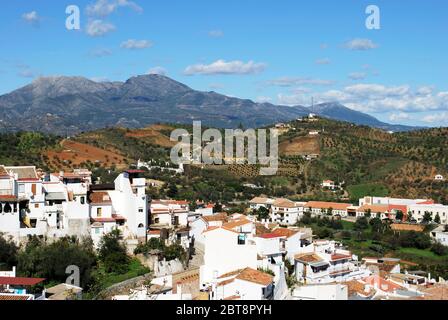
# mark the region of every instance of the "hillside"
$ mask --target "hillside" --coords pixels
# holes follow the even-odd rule
[[[155,123],[171,123],[191,125],[194,120],[201,120],[203,125],[220,128],[257,127],[294,120],[311,112],[329,118],[377,127],[387,130],[401,131],[416,129],[412,127],[390,125],[379,121],[373,117],[347,108],[337,103],[328,103],[317,105],[311,108],[300,106],[284,106],[267,103],[257,103],[250,100],[226,96],[215,92],[196,91],[181,83],[161,75],[144,75],[131,78],[124,82],[97,82],[81,77],[46,77],[37,79],[30,84],[0,97],[0,132],[37,131],[67,136],[110,127],[142,128]]]
[[[391,134],[381,130],[322,118],[315,122],[291,122],[291,130],[280,137],[279,146],[281,160],[278,175],[271,177],[258,176],[259,167],[247,165],[207,166],[203,169],[199,166],[188,168],[186,177],[173,179],[167,173],[153,173],[148,177],[170,183],[178,181],[179,196],[191,198],[206,190],[215,190],[214,198],[225,195],[229,202],[234,196],[243,200],[255,194],[268,194],[276,196],[287,196],[299,199],[353,200],[366,195],[431,198],[443,203],[448,203],[448,182],[433,181],[436,174],[448,175],[446,168],[448,161],[448,129],[432,129]],[[1,163],[11,165],[34,165],[54,171],[79,167],[88,167],[107,179],[104,169],[112,169],[112,173],[134,165],[138,159],[153,160],[163,163],[169,160],[170,147],[174,144],[169,140],[170,132],[179,125],[152,125],[142,129],[108,128],[79,134],[68,139],[35,133],[0,134]],[[345,183],[345,193],[341,193],[321,190],[320,184],[325,178]],[[243,183],[251,183],[262,187],[256,190],[240,189]],[[318,154],[320,158],[310,161],[303,160],[303,155]],[[316,136],[308,135],[313,129],[321,133]],[[212,191],[207,192],[205,197],[212,197]]]

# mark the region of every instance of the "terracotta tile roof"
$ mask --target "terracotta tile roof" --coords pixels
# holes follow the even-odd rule
[[[265,204],[270,203],[271,199],[270,198],[262,197],[256,197],[249,201],[250,204]]]
[[[30,298],[30,296],[24,295],[4,294],[0,294],[0,301],[22,301],[29,300]]]
[[[107,191],[94,191],[89,194],[89,199],[90,203],[95,204],[112,204],[111,199]]]
[[[280,199],[276,199],[273,204],[274,206],[278,207],[291,208],[295,208],[296,206],[294,202],[290,200],[281,198]]]
[[[373,213],[388,213],[389,211],[389,205],[381,205],[375,204],[377,205],[364,205],[358,208],[357,211],[360,212],[365,212],[368,210],[369,210]]]
[[[212,227],[208,227],[207,229],[202,232],[205,233],[216,230],[221,229],[232,232],[238,234],[238,232],[237,232],[232,229],[227,228],[223,227],[213,226]]]
[[[426,201],[425,201],[417,203],[418,205],[422,204],[420,205],[426,205],[435,204],[434,200],[428,200]]]
[[[159,235],[161,234],[161,230],[149,230],[148,233],[150,235]]]
[[[116,219],[114,220],[122,221],[126,221],[128,220],[124,217],[116,214],[112,214],[112,218]]]
[[[278,238],[283,237],[283,235],[272,233],[264,233],[266,234],[257,235],[257,237],[267,239]]]
[[[91,218],[92,222],[97,223],[109,223],[116,222],[116,219],[112,218]]]
[[[391,229],[395,231],[410,231],[423,232],[425,228],[425,226],[421,225],[405,224],[401,224],[395,223],[390,225]]]
[[[267,286],[271,284],[274,280],[273,276],[261,271],[256,270],[251,268],[246,268],[235,278],[241,280],[242,280],[262,285]]]
[[[366,292],[365,288],[366,289],[365,283],[363,283],[357,280],[353,280],[351,281],[346,282],[343,284],[346,284],[348,288],[348,295],[351,296],[355,294],[357,294],[363,296],[371,296],[374,292],[375,291],[371,288],[369,288]]]
[[[255,225],[256,231],[256,235],[258,236],[264,234],[269,233],[272,231],[264,225],[259,223],[256,223]]]
[[[424,295],[421,299],[428,300],[448,300],[448,285],[446,284],[435,284],[435,285],[428,287],[423,287],[420,291],[424,293]]]
[[[228,217],[226,213],[216,213],[218,214],[208,216],[204,216],[201,218],[207,222],[211,222],[220,221],[224,222],[228,221]]]
[[[0,200],[7,201],[17,201],[17,197],[13,195],[0,195]]]
[[[238,227],[251,223],[251,221],[245,218],[241,218],[243,219],[239,219],[228,222],[223,224],[223,227],[226,228],[232,229]]]
[[[0,166],[0,178],[3,177],[9,178],[9,175],[4,166]]]
[[[372,275],[362,280],[371,286],[375,286],[382,291],[387,292],[392,292],[396,290],[403,289],[401,286],[385,279],[377,275]]]
[[[9,285],[28,286],[33,286],[42,282],[46,280],[43,278],[35,278],[15,277],[0,277],[0,285]]]
[[[217,286],[224,286],[229,284],[233,282],[234,282],[235,279],[233,278],[231,279],[225,280],[221,282],[218,283]]]
[[[234,296],[230,296],[223,299],[224,300],[226,301],[237,300],[241,299],[241,297],[237,295],[232,295]]]
[[[310,201],[305,204],[305,207],[310,208],[323,209],[327,209],[331,208],[335,210],[345,210],[349,207],[353,205],[352,204],[344,203],[324,202],[318,201]]]
[[[314,253],[305,253],[303,254],[298,254],[294,256],[295,260],[306,263],[310,263],[321,262],[324,260],[316,254]]]
[[[272,233],[279,236],[283,236],[287,238],[288,238],[298,233],[299,232],[298,230],[294,230],[285,228],[277,228],[273,230]]]
[[[4,167],[7,172],[11,171],[18,176],[18,179],[23,180],[30,180],[30,179],[34,180],[38,178],[36,170],[37,169],[33,166],[19,166],[15,167]]]
[[[331,255],[331,260],[333,261],[347,259],[351,259],[351,256],[342,254],[335,254]]]
[[[239,270],[232,271],[224,274],[218,277],[218,279],[228,278],[229,277],[238,275],[243,269],[237,269]]]

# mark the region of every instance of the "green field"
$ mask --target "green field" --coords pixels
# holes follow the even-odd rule
[[[381,184],[375,184],[371,183],[373,184],[362,184],[350,186],[347,188],[351,199],[357,199],[362,198],[366,196],[372,196],[383,197],[388,195],[389,191],[386,186],[385,186]]]

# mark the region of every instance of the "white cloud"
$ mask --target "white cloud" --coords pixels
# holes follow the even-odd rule
[[[102,36],[108,33],[116,30],[115,26],[111,23],[105,22],[102,20],[94,20],[89,22],[87,26],[86,33],[90,36],[95,37]]]
[[[98,77],[93,77],[89,79],[95,82],[101,83],[102,82],[110,82],[110,79],[106,77],[100,77],[102,76]]]
[[[22,19],[28,23],[35,25],[39,23],[40,19],[40,18],[37,12],[35,11],[30,11],[32,12],[25,13],[22,15]]]
[[[87,6],[87,14],[91,16],[98,16],[103,17],[107,16],[111,14],[121,7],[127,7],[139,13],[143,12],[143,9],[134,2],[127,0],[97,0],[96,2]]]
[[[26,78],[32,78],[36,77],[36,75],[32,70],[28,69],[23,69],[18,72],[18,76]]]
[[[320,46],[320,48],[324,50],[328,48],[328,44],[324,43],[323,42]]]
[[[167,74],[167,70],[164,68],[160,66],[157,66],[152,68],[146,73],[150,74],[163,75],[165,76]]]
[[[238,74],[254,74],[259,73],[264,71],[267,65],[263,63],[257,63],[253,61],[250,61],[246,63],[238,60],[226,62],[225,60],[218,60],[208,65],[204,64],[198,64],[189,66],[185,69],[184,74],[187,75],[194,75],[199,74],[208,75],[223,74],[221,75]]]
[[[221,30],[212,30],[208,32],[208,35],[211,37],[215,38],[219,38],[224,36],[224,32]]]
[[[270,97],[262,96],[260,96],[256,98],[256,102],[261,103],[270,103],[274,100]]]
[[[328,58],[324,58],[316,60],[316,64],[321,65],[326,65],[331,63],[331,60]]]
[[[367,76],[368,75],[364,72],[352,72],[354,73],[350,73],[348,77],[352,80],[364,80]]]
[[[432,124],[438,123],[444,125],[442,126],[446,126],[446,124],[448,121],[448,112],[438,112],[440,113],[436,113],[429,115],[425,116],[422,120],[427,123]]]
[[[314,85],[325,86],[334,84],[334,81],[330,80],[321,79],[317,79],[309,77],[282,77],[277,79],[269,80],[267,84],[272,86],[289,87],[305,85]]]
[[[151,47],[153,45],[150,41],[146,40],[141,40],[129,39],[129,40],[122,42],[120,46],[121,48],[135,50],[139,49],[143,49]]]
[[[91,50],[89,54],[94,57],[101,57],[108,56],[112,55],[112,51],[110,49],[106,48],[96,48],[98,49]]]
[[[402,112],[397,112],[399,113],[394,113],[389,116],[389,120],[393,122],[399,122],[403,120],[410,120],[411,118],[411,117],[408,113]]]
[[[344,45],[347,49],[352,50],[364,51],[377,48],[379,46],[372,41],[373,40],[367,39],[361,39],[357,38],[359,39],[354,39],[347,42]]]
[[[312,96],[315,98],[316,103],[337,101],[352,109],[364,112],[380,113],[385,112],[414,112],[443,111],[448,110],[448,92],[438,92],[428,87],[421,87],[414,89],[408,85],[392,86],[387,86],[380,84],[356,84],[337,90],[332,90],[321,92],[312,92],[305,94],[283,94],[279,95],[279,101],[293,105],[308,99]]]

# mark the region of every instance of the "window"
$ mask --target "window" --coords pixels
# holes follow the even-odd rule
[[[100,229],[98,228],[96,228],[95,231],[96,234],[100,234]]]
[[[240,234],[238,237],[238,245],[245,245],[245,242],[246,238],[244,234]]]
[[[138,212],[139,210],[139,213],[143,213],[143,208],[139,208]]]
[[[99,217],[99,219],[102,215],[102,208],[97,208],[97,217]]]
[[[39,208],[39,204],[37,202],[34,206],[35,208]]]
[[[25,185],[23,184],[19,184],[18,192],[21,193],[25,193]]]
[[[83,196],[81,197],[80,198],[80,202],[81,204],[85,204],[85,197]]]
[[[4,207],[4,212],[6,213],[10,213],[12,210],[12,208],[10,204],[8,203],[6,203]]]

